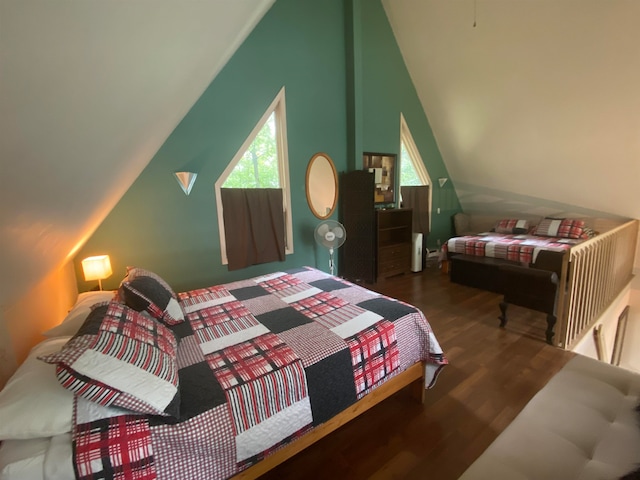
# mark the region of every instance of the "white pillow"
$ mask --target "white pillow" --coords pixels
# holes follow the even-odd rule
[[[58,352],[70,337],[66,336],[48,339],[35,346],[25,361],[14,374],[0,393],[0,440],[11,439],[27,439],[41,437],[48,437],[72,431],[73,394],[61,386],[56,377],[55,366],[38,360],[38,356]]]
[[[63,321],[58,325],[42,333],[44,336],[51,337],[75,335],[86,319],[90,312],[91,308],[94,304],[106,301],[111,301],[115,295],[115,291],[92,291],[79,294],[78,299]]]

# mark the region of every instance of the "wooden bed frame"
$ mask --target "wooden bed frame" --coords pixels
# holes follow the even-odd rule
[[[424,363],[416,363],[401,373],[392,378],[337,415],[326,422],[310,431],[298,439],[278,450],[261,461],[231,478],[235,480],[255,479],[274,468],[321,439],[400,390],[410,385],[414,390],[415,397],[423,403],[425,394],[424,375],[425,367]]]

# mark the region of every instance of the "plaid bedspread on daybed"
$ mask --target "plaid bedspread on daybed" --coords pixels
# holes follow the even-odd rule
[[[525,264],[535,263],[538,253],[542,250],[560,252],[568,250],[573,246],[584,241],[584,239],[576,239],[538,236],[522,234],[503,234],[490,232],[473,235],[451,238],[443,246],[443,252],[489,257],[508,260]]]
[[[257,462],[274,450],[328,420],[385,381],[418,361],[426,361],[431,384],[446,360],[425,316],[415,308],[311,268],[303,268],[183,293],[178,296],[188,321],[171,328],[179,341],[178,353],[180,404],[179,418],[132,414],[122,410],[99,406],[81,399],[76,400],[73,441],[75,474],[82,479],[106,478],[141,479],[222,479],[230,477]]]

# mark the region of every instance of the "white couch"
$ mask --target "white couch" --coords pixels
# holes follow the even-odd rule
[[[636,411],[640,394],[640,375],[578,354],[566,364],[527,405],[524,409],[462,476],[460,480],[568,480],[572,479],[591,480],[617,479],[640,467],[640,413]]]

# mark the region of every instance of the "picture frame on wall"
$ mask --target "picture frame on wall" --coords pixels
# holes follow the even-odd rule
[[[626,333],[626,329],[628,320],[629,309],[629,305],[627,305],[619,316],[618,319],[611,360],[611,365],[619,366],[621,361],[622,350]]]
[[[363,155],[363,169],[374,173],[375,183],[374,204],[378,205],[391,204],[395,204],[396,200],[395,177],[395,168],[397,155],[393,154],[366,152]]]

